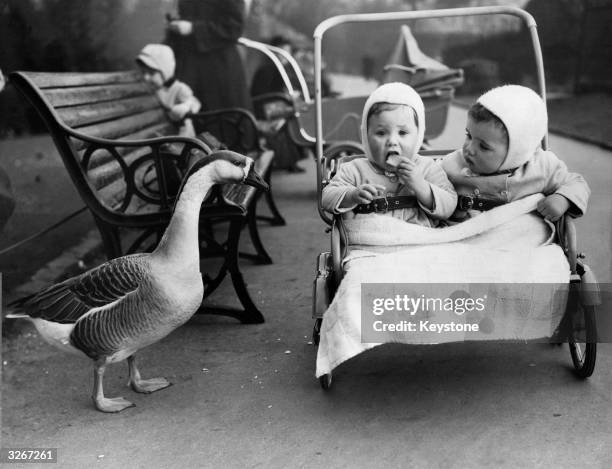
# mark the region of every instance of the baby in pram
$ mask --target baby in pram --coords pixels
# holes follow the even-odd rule
[[[420,156],[418,152],[423,142],[425,127],[425,111],[421,98],[410,86],[400,83],[388,83],[377,88],[366,101],[362,115],[361,136],[367,158],[355,158],[340,165],[336,174],[322,191],[322,206],[331,213],[342,214],[345,219],[375,212],[381,212],[410,223],[431,227],[437,226],[441,220],[445,220],[455,211],[457,196],[443,169],[432,160]]]
[[[547,131],[547,115],[545,103],[538,94],[528,88],[517,85],[506,85],[492,89],[481,96],[468,112],[465,141],[463,147],[444,158],[443,167],[459,195],[458,206],[451,220],[461,221],[500,205],[520,199],[532,194],[542,193],[546,196],[537,204],[537,210],[546,220],[555,221],[567,212],[574,217],[584,215],[591,190],[582,176],[568,171],[567,166],[553,152],[543,150],[540,144]]]

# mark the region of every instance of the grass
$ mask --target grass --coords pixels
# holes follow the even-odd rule
[[[612,134],[611,130],[612,114],[612,94],[598,93],[592,93],[562,98],[548,100],[549,126],[551,131],[561,133],[568,136],[598,144],[612,150]]]

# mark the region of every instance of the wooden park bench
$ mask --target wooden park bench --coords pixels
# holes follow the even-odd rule
[[[201,140],[176,136],[177,130],[155,96],[136,71],[106,73],[72,73],[12,72],[9,80],[30,102],[45,122],[74,185],[94,218],[102,239],[106,255],[109,259],[127,254],[152,250],[159,241],[170,219],[180,179],[180,172],[192,152],[209,152],[211,148]],[[262,322],[264,318],[250,297],[239,268],[239,239],[243,226],[248,225],[256,254],[249,256],[260,263],[272,262],[259,239],[256,220],[256,207],[259,191],[250,186],[229,184],[215,187],[203,205],[200,218],[201,257],[222,257],[221,266],[214,276],[204,275],[205,296],[209,296],[229,273],[243,310],[218,307],[202,311],[229,315],[247,323]],[[260,148],[252,116],[246,111],[234,109],[227,112],[217,111],[193,116],[198,132],[208,131],[231,149],[254,157],[256,170],[269,182],[273,153]],[[225,240],[220,241],[211,227],[219,221],[229,222]],[[270,195],[268,201],[273,215],[271,223],[284,223]]]

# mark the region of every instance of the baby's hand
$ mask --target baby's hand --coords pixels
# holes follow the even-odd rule
[[[376,198],[384,195],[385,187],[381,185],[366,183],[367,184],[362,184],[354,188],[347,193],[343,201],[343,206],[350,207],[360,204],[365,204],[369,203]]]
[[[190,110],[190,104],[187,102],[179,104],[174,106],[170,109],[169,114],[170,119],[174,121],[178,121],[182,119]]]
[[[406,157],[401,157],[400,163],[398,164],[396,173],[399,179],[403,184],[417,192],[424,189],[427,184],[424,177],[422,169],[413,161]]]
[[[193,25],[190,21],[180,20],[173,20],[168,23],[167,28],[169,31],[183,36],[191,34],[193,30]]]
[[[563,195],[557,194],[552,194],[538,202],[537,211],[546,219],[555,222],[569,209],[570,205],[569,201]]]

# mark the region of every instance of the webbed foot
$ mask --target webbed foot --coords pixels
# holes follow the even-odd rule
[[[134,391],[141,393],[151,393],[164,388],[171,386],[172,383],[162,377],[157,378],[153,378],[145,380],[143,379],[130,379],[129,384]]]
[[[121,397],[115,398],[105,398],[103,390],[103,378],[106,367],[106,359],[102,359],[94,363],[94,386],[92,395],[92,399],[96,408],[101,412],[116,413],[121,411],[129,407],[136,406],[133,403]]]
[[[92,398],[97,409],[100,411],[108,413],[115,413],[120,412],[125,409],[136,405],[122,397],[112,398],[97,398],[94,396]]]
[[[141,379],[140,373],[136,365],[135,357],[133,356],[128,357],[129,375],[129,379],[128,383],[135,392],[144,393],[151,393],[167,387],[171,385],[171,383],[163,377],[147,379]]]

